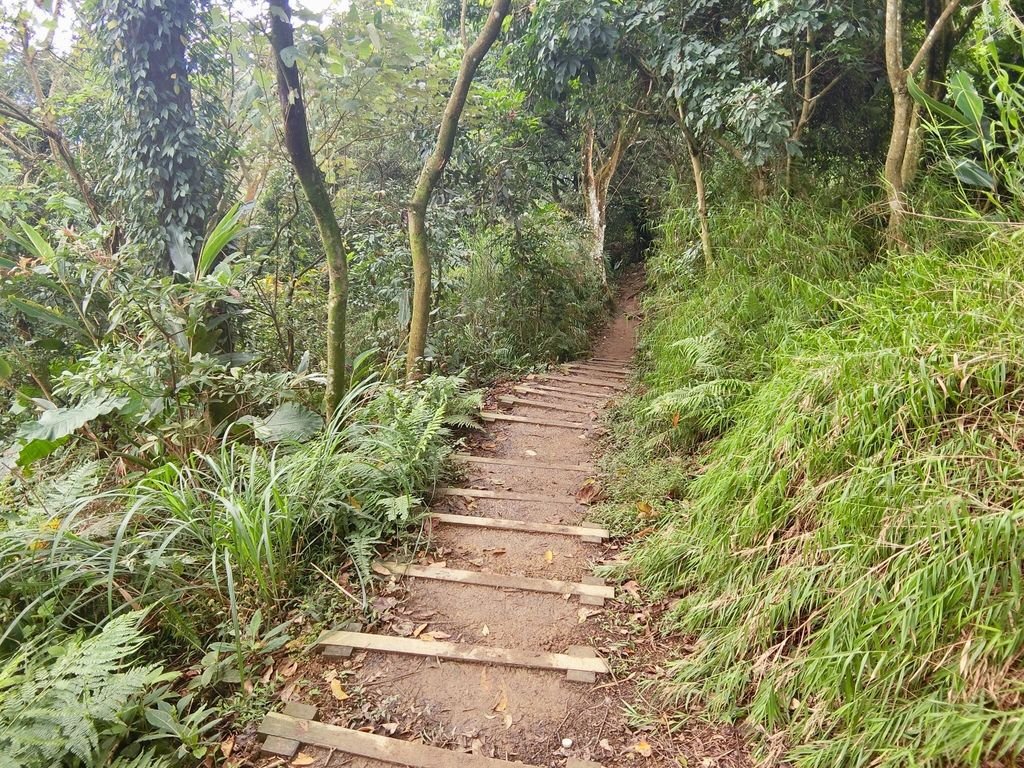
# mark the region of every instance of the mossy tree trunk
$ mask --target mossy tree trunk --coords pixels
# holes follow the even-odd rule
[[[457,77],[444,111],[433,151],[425,162],[408,206],[408,227],[413,273],[413,294],[406,365],[406,378],[411,381],[417,378],[426,346],[431,304],[431,261],[429,252],[426,216],[431,196],[451,156],[461,115],[463,111],[471,84],[480,63],[499,35],[504,20],[510,10],[511,0],[493,0],[487,20],[475,41],[465,50]]]
[[[290,64],[280,55],[285,51],[294,50],[294,32],[288,0],[274,0],[270,4],[271,41],[275,57],[279,100],[283,116],[285,145],[292,165],[312,211],[325,250],[329,281],[327,309],[327,370],[328,378],[325,401],[328,420],[332,417],[347,387],[345,344],[348,281],[346,248],[323,175],[316,163],[311,150],[309,131],[299,73],[294,59],[289,56]]]

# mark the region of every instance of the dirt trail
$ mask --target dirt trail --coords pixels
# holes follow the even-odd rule
[[[534,653],[573,654],[582,645],[607,662],[607,670],[591,682],[571,682],[564,671],[477,663],[356,648],[348,658],[321,658],[323,680],[336,675],[350,699],[321,695],[317,721],[450,749],[429,765],[457,768],[471,755],[555,768],[599,765],[679,765],[674,755],[695,751],[675,746],[676,735],[656,726],[638,730],[625,722],[624,703],[635,700],[637,677],[661,674],[650,657],[665,653],[655,636],[651,612],[637,614],[640,603],[621,591],[601,607],[579,596],[396,575],[373,604],[377,619],[362,632],[393,638]],[[628,382],[628,369],[637,338],[637,297],[643,278],[638,274],[621,286],[618,311],[582,367],[566,367],[518,383],[533,392],[492,393],[487,411],[504,416],[579,424],[571,427],[509,421],[490,422],[484,434],[473,438],[468,451],[488,463],[467,462],[459,489],[546,496],[547,501],[439,496],[431,512],[516,522],[508,525],[556,524],[578,526],[586,522],[588,507],[576,501],[587,497],[602,412]],[[580,535],[473,527],[434,519],[428,531],[431,545],[412,562],[449,575],[458,571],[579,583],[591,582],[594,565],[616,555],[612,542],[590,543]],[[385,762],[302,747],[312,766],[377,767]],[[712,734],[712,751],[734,753],[729,735]],[[510,395],[537,403],[532,405],[500,403]]]

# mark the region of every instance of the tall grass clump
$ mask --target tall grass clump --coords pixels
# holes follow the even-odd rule
[[[682,186],[674,188],[662,227],[657,254],[649,263],[650,296],[644,305],[647,315],[641,349],[649,395],[635,410],[649,422],[655,435],[671,444],[688,443],[719,433],[731,423],[731,408],[754,391],[755,383],[771,373],[773,352],[783,340],[804,327],[815,326],[833,316],[850,278],[866,265],[870,238],[869,230],[853,223],[857,200],[826,205],[808,200],[728,201],[713,212],[716,253],[713,265],[706,269],[695,247],[693,216],[683,198],[689,192]]]
[[[959,254],[934,249],[892,258],[880,278],[840,301],[825,323],[789,325],[793,338],[741,363],[769,368],[771,373],[733,412],[733,424],[711,450],[706,470],[686,488],[686,501],[663,520],[660,530],[633,550],[632,568],[647,588],[680,595],[666,627],[694,638],[695,652],[673,662],[664,692],[672,701],[701,705],[709,716],[750,721],[763,735],[763,754],[801,767],[1011,765],[1024,753],[1024,668],[1021,664],[1024,542],[1024,251],[1019,234],[993,237]]]
[[[775,349],[799,330],[819,326],[836,316],[844,297],[876,271],[869,256],[874,235],[855,221],[862,202],[860,195],[850,196],[838,179],[821,184],[835,194],[816,200],[748,200],[725,167],[715,186],[722,189],[712,213],[716,252],[714,262],[707,268],[699,250],[696,221],[691,202],[692,191],[680,183],[671,188],[653,256],[647,262],[648,283],[639,353],[644,389],[617,408],[611,423],[616,449],[604,459],[604,468],[613,479],[607,490],[612,501],[597,513],[618,533],[646,529],[656,515],[672,514],[683,503],[686,487],[701,465],[701,449],[735,422],[735,411],[773,371]],[[636,502],[645,512],[637,515]]]

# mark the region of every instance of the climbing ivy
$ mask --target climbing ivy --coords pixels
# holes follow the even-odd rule
[[[206,139],[197,113],[192,82],[204,65],[213,63],[202,42],[208,19],[205,7],[186,0],[95,0],[93,24],[101,56],[110,76],[114,105],[114,139],[109,150],[113,167],[110,194],[122,202],[134,240],[148,240],[158,246],[160,254],[154,268],[192,275],[194,256],[213,208],[224,175],[214,160],[216,153],[212,142]],[[208,113],[211,104],[203,104],[201,109]]]

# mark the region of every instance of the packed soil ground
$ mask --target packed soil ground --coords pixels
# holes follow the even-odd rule
[[[733,730],[703,724],[698,717],[686,718],[645,697],[651,684],[666,674],[665,662],[686,655],[684,639],[662,637],[657,622],[666,605],[645,603],[633,583],[616,585],[616,597],[600,606],[583,605],[578,597],[382,574],[365,632],[423,640],[562,654],[574,646],[588,646],[609,663],[610,672],[591,682],[569,682],[564,672],[462,662],[361,650],[344,659],[315,655],[298,672],[286,696],[319,707],[315,720],[402,740],[426,743],[453,751],[452,768],[459,766],[458,752],[557,768],[571,765],[570,759],[615,766],[738,767],[750,763],[742,738]],[[487,411],[546,421],[571,422],[578,427],[499,421],[469,439],[465,450],[478,457],[524,461],[537,466],[467,463],[460,488],[543,495],[558,502],[439,496],[432,505],[432,512],[576,526],[587,520],[588,504],[601,496],[594,471],[564,468],[575,464],[592,467],[602,434],[601,415],[628,383],[638,324],[637,296],[643,280],[638,273],[622,283],[617,314],[596,343],[591,361],[514,383],[490,392]],[[452,569],[580,582],[599,565],[620,562],[622,542],[584,543],[580,537],[433,523],[425,529],[430,540],[413,555],[394,553],[390,559]],[[304,745],[294,759],[252,755],[250,765],[372,768],[386,764]],[[508,403],[509,395],[543,405]]]

